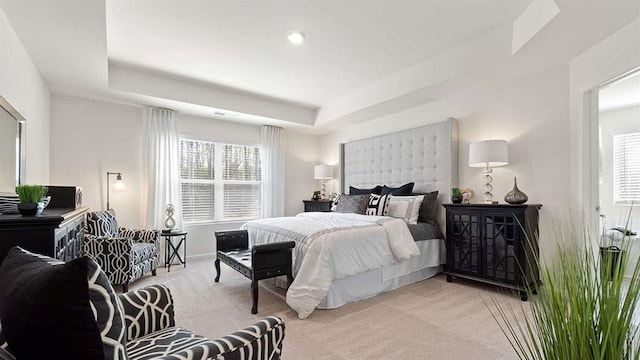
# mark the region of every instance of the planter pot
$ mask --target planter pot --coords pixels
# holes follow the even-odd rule
[[[452,203],[457,204],[458,204],[462,203],[463,197],[462,199],[462,195],[458,196],[451,196],[451,199]]]
[[[37,214],[38,210],[38,203],[19,203],[17,207],[20,214],[24,216],[34,216]]]

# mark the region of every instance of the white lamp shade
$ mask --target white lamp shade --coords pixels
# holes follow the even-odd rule
[[[333,177],[333,167],[328,165],[316,165],[314,168],[314,178],[317,179],[332,179]]]
[[[508,143],[504,140],[486,140],[473,143],[470,144],[469,149],[469,167],[494,167],[507,165],[509,161],[508,156]]]

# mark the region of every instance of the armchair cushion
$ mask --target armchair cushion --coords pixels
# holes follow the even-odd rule
[[[86,225],[85,233],[97,236],[101,236],[116,237],[118,234],[118,229],[115,211],[111,209],[110,210],[95,212],[91,212],[87,214],[86,218],[85,227]]]
[[[155,244],[147,243],[138,243],[134,242],[132,246],[132,256],[134,264],[138,264],[146,260],[153,259],[151,258],[157,257],[157,250]]]
[[[114,359],[126,359],[126,340],[124,334],[124,319],[112,287],[101,270],[90,258],[84,257],[66,263],[14,247],[10,252],[0,268],[0,318],[2,318],[3,332],[2,337],[6,338],[10,352],[19,358]]]

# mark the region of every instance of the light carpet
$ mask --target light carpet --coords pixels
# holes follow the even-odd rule
[[[250,314],[251,302],[250,281],[222,264],[222,275],[219,283],[214,283],[215,271],[212,259],[190,261],[185,269],[180,265],[172,266],[171,273],[161,267],[156,277],[146,276],[131,285],[131,290],[154,284],[164,284],[171,289],[174,299],[177,325],[211,338],[219,337],[250,325],[264,316],[275,315],[284,319],[286,327],[282,358],[287,360],[308,359],[501,359],[515,359],[516,355],[492,317],[483,300],[490,302],[492,295],[519,307],[520,300],[517,296],[504,295],[493,287],[461,279],[448,284],[442,275],[333,310],[315,310],[309,318],[301,321],[286,303],[284,290],[261,282],[259,293],[259,314]]]

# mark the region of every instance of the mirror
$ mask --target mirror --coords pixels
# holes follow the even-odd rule
[[[15,193],[15,186],[24,181],[25,165],[24,118],[0,95],[0,193]]]

